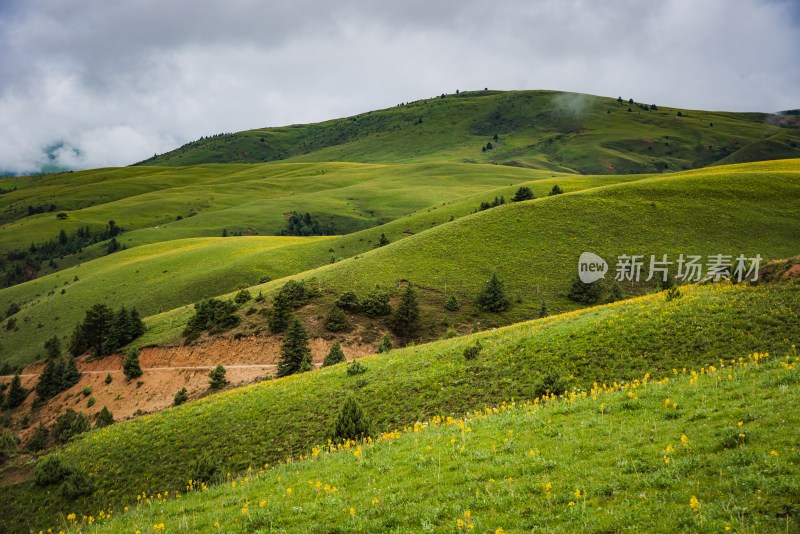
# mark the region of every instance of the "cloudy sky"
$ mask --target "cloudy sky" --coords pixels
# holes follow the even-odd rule
[[[551,89],[582,92],[686,108],[743,111],[774,111],[800,107],[800,0],[506,0],[497,3],[484,0],[409,0],[390,2],[379,0],[123,0],[0,0],[0,171],[27,172],[41,168],[50,153],[58,165],[74,169],[126,165],[166,151],[204,135],[294,123],[315,122],[381,108],[460,89]]]

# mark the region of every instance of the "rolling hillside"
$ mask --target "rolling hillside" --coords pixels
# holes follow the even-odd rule
[[[766,260],[796,255],[800,232],[800,173],[795,160],[712,168],[658,176],[591,177],[532,174],[520,168],[511,172],[534,179],[447,201],[361,232],[319,240],[300,238],[237,237],[180,240],[132,248],[0,291],[0,296],[23,307],[12,330],[0,322],[0,345],[6,348],[6,362],[29,363],[41,352],[43,341],[55,334],[65,340],[88,307],[97,302],[138,307],[146,316],[166,312],[149,320],[150,332],[138,343],[177,344],[191,308],[175,309],[206,297],[234,291],[241,284],[251,286],[265,277],[276,281],[250,289],[268,295],[285,282],[284,276],[315,277],[326,289],[325,303],[345,289],[356,289],[362,296],[376,284],[392,289],[403,279],[421,288],[429,323],[495,326],[536,317],[543,298],[555,312],[573,309],[578,305],[565,297],[582,251],[593,251],[611,262],[620,254],[667,255],[674,261],[679,254],[744,254],[750,257],[760,254]],[[503,315],[478,313],[470,302],[495,267],[517,302]],[[502,194],[509,199],[520,184],[528,184],[539,199],[472,213],[481,202]],[[455,294],[465,306],[455,315],[441,308],[448,294]],[[650,289],[650,283],[622,287],[632,295]],[[567,194],[550,197],[546,194],[556,183],[566,188]],[[373,251],[381,232],[394,243]],[[243,334],[264,327],[251,319],[242,328]],[[440,336],[446,326],[435,326],[429,336]],[[152,288],[144,294],[138,290],[143,283]],[[325,312],[324,305],[309,313]]]
[[[205,163],[250,163],[279,160],[300,161],[344,161],[378,163],[397,163],[436,161],[497,164],[585,174],[626,174],[685,170],[714,164],[800,157],[800,132],[796,118],[760,113],[711,112],[660,107],[651,110],[651,104],[617,100],[581,94],[546,91],[477,91],[452,94],[322,123],[260,129],[205,138],[140,163],[146,165],[191,165]],[[492,149],[483,150],[491,142]]]
[[[31,480],[5,488],[0,495],[0,507],[7,511],[2,524],[11,531],[38,525],[55,526],[69,513],[91,515],[136,506],[136,495],[183,491],[189,479],[196,478],[191,460],[202,452],[219,461],[221,475],[275,463],[311,453],[313,445],[323,444],[339,404],[350,391],[356,395],[379,432],[386,432],[439,416],[457,417],[498,404],[500,400],[533,401],[548,368],[567,380],[568,387],[586,391],[599,385],[626,382],[649,375],[653,380],[710,365],[717,366],[758,351],[780,356],[793,353],[800,331],[800,296],[796,283],[756,287],[726,284],[684,288],[684,297],[668,302],[659,294],[440,342],[397,350],[360,360],[368,369],[363,375],[349,376],[343,365],[232,390],[150,416],[117,424],[84,435],[64,448],[62,457],[90,473],[98,489],[92,496],[68,501],[35,486]],[[682,425],[691,424],[698,408],[693,401],[678,400]],[[479,341],[483,348],[476,360],[465,360],[463,350]],[[761,446],[774,447],[763,430]],[[538,439],[519,428],[520,439]],[[663,407],[665,394],[652,401]],[[497,447],[504,447],[501,435]],[[344,483],[324,481],[339,486]]]

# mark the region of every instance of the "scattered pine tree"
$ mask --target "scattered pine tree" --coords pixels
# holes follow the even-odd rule
[[[175,394],[174,399],[174,406],[178,406],[184,403],[188,400],[188,395],[187,391],[185,387],[184,387]]]
[[[137,348],[131,348],[128,352],[123,362],[123,372],[127,378],[129,380],[140,377],[143,373],[139,360],[140,350]]]
[[[495,269],[486,285],[478,294],[475,301],[478,308],[483,311],[500,312],[507,310],[510,306],[511,302],[505,294],[504,285],[500,280]]]
[[[530,188],[526,186],[521,186],[516,192],[512,200],[514,202],[518,202],[530,200],[535,199],[535,196]]]
[[[273,306],[269,313],[268,322],[269,329],[273,333],[279,333],[284,331],[287,327],[291,319],[291,305],[288,295],[283,292],[278,292],[273,299]]]
[[[389,321],[390,326],[395,333],[402,338],[407,339],[417,332],[419,322],[420,310],[416,291],[409,282],[401,295],[401,299],[393,313]]]
[[[216,368],[210,371],[208,375],[210,379],[209,384],[209,388],[212,390],[217,390],[221,389],[226,386],[228,382],[226,378],[226,369],[222,364],[218,364]]]
[[[325,358],[322,366],[325,367],[333,365],[340,363],[346,362],[346,358],[342,349],[341,350],[340,342],[336,341],[331,347],[329,352]]]
[[[348,395],[338,412],[335,420],[332,434],[332,438],[335,443],[343,442],[349,440],[359,440],[367,438],[372,434],[371,427],[363,412],[363,409],[352,394]]]
[[[310,369],[310,365],[311,353],[308,341],[308,335],[301,321],[296,317],[288,328],[286,334],[285,340],[281,348],[281,354],[278,365],[277,372],[277,377],[282,377],[301,372],[305,368]]]
[[[375,248],[379,248],[387,245],[391,243],[390,242],[389,240],[385,235],[385,233],[382,233],[375,247]]]
[[[6,397],[4,404],[4,408],[9,410],[16,408],[22,404],[30,391],[21,386],[21,378],[19,373],[16,373],[12,379]]]
[[[548,196],[553,196],[564,193],[563,189],[558,185],[556,185],[558,184],[554,185],[550,192],[549,191]]]
[[[458,311],[461,306],[459,300],[455,294],[451,294],[445,301],[444,308],[449,311]]]

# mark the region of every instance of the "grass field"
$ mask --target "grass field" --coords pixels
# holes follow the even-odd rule
[[[91,304],[102,301],[113,307],[124,305],[137,308],[145,315],[155,314],[197,301],[202,298],[232,291],[242,284],[251,285],[265,277],[277,279],[330,264],[332,257],[343,259],[371,250],[384,231],[393,241],[409,237],[403,232],[416,233],[472,213],[482,201],[504,195],[510,199],[520,184],[529,185],[537,196],[545,196],[555,182],[572,191],[640,179],[640,176],[565,176],[524,169],[469,165],[365,166],[349,164],[363,180],[352,186],[327,189],[317,194],[306,195],[302,205],[316,207],[315,213],[325,213],[334,198],[371,205],[386,205],[394,220],[359,232],[323,240],[258,237],[184,238],[180,236],[209,233],[208,218],[221,221],[243,220],[246,206],[211,212],[159,226],[126,232],[120,239],[129,249],[110,255],[100,255],[101,244],[85,249],[82,254],[59,261],[61,269],[23,284],[0,290],[0,302],[19,304],[23,309],[16,319],[19,330],[0,328],[0,345],[4,351],[0,359],[22,365],[35,359],[45,339],[58,334],[65,342],[71,330]],[[290,197],[280,197],[272,208],[282,214],[278,218],[285,224],[282,212]],[[400,217],[421,202],[426,208]],[[139,201],[135,197],[127,200],[133,210]],[[286,177],[286,188],[297,177]],[[377,176],[370,178],[366,169],[373,169]],[[139,289],[144,285],[153,288],[145,293]],[[263,253],[257,252],[252,248],[257,242]],[[265,164],[283,168],[299,166]],[[428,184],[418,192],[415,188],[423,183]],[[51,214],[49,223],[58,224]]]
[[[639,378],[618,388],[589,389],[571,398],[536,404],[511,399],[455,419],[434,419],[382,437],[377,443],[354,444],[336,452],[322,445],[308,458],[264,470],[262,465],[207,489],[192,485],[167,495],[149,491],[126,513],[99,516],[96,532],[147,532],[157,528],[170,532],[494,532],[604,532],[627,530],[655,532],[793,532],[798,529],[797,500],[800,490],[800,462],[794,432],[800,422],[796,406],[800,398],[797,350],[782,355],[754,354],[717,362],[713,368],[690,369],[694,375]],[[77,517],[71,532],[85,531],[88,520]],[[74,522],[52,518],[51,524],[67,529]]]
[[[60,513],[92,514],[135,504],[136,494],[181,491],[190,477],[190,460],[202,451],[220,460],[224,472],[235,472],[308,454],[314,444],[322,443],[338,407],[347,392],[355,393],[380,432],[404,427],[437,415],[455,417],[505,399],[530,400],[543,371],[554,368],[570,379],[569,386],[588,390],[596,380],[599,384],[629,381],[649,373],[652,378],[671,375],[673,369],[695,369],[760,351],[781,355],[788,353],[800,334],[800,295],[796,285],[736,286],[725,284],[684,289],[685,296],[669,303],[659,294],[427,345],[415,346],[360,360],[369,368],[366,374],[352,377],[341,366],[267,382],[216,395],[173,409],[89,433],[65,448],[62,455],[91,473],[100,490],[88,499],[69,502],[36,489],[30,481],[5,488],[0,498],[7,530],[40,524],[56,525]],[[465,361],[462,350],[479,339],[484,348],[477,360]]]
[[[398,282],[405,279],[422,289],[428,321],[468,324],[480,321],[482,327],[504,325],[538,316],[543,298],[553,313],[575,309],[578,305],[564,296],[575,273],[581,251],[593,251],[606,259],[612,267],[606,278],[613,279],[615,258],[621,254],[664,255],[675,261],[680,254],[761,256],[766,260],[796,255],[800,230],[800,177],[795,160],[697,170],[588,189],[582,191],[503,206],[441,224],[402,240],[403,218],[371,232],[384,231],[394,243],[300,275],[300,279],[314,277],[332,296],[351,288],[363,296],[377,283],[397,293]],[[470,303],[495,268],[515,301],[509,311],[498,314],[479,313]],[[186,308],[151,318],[152,331],[143,338],[142,343],[175,343],[192,309]],[[458,313],[444,312],[443,305],[449,294],[456,294],[463,306]],[[640,294],[653,288],[651,284],[622,284],[628,294]],[[448,206],[427,214],[438,221],[448,221]],[[252,289],[268,294],[284,282],[278,281]],[[338,241],[324,242],[338,252]],[[536,184],[548,188],[548,180]]]

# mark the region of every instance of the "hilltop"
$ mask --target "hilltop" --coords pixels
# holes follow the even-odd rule
[[[718,112],[680,109],[640,102],[626,96],[618,99],[555,91],[474,91],[445,95],[321,123],[260,129],[212,136],[192,142],[172,151],[143,161],[139,165],[192,165],[208,163],[252,163],[270,161],[344,161],[370,163],[402,163],[432,161],[504,165],[583,174],[620,174],[670,172],[714,165],[800,157],[800,122],[796,116],[780,114]]]

